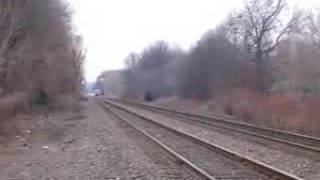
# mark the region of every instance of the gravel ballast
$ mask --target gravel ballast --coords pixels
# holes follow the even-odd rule
[[[269,146],[268,143],[264,142],[261,143],[258,141],[236,133],[224,133],[220,131],[215,131],[210,128],[203,127],[196,124],[192,124],[181,121],[179,119],[142,109],[130,106],[125,106],[129,109],[142,114],[145,116],[158,121],[164,124],[175,128],[180,130],[184,132],[190,133],[200,138],[231,150],[238,153],[252,158],[280,169],[287,172],[308,180],[316,180],[320,179],[320,161],[318,156],[318,158],[307,155],[304,155],[300,153],[292,153],[285,148],[281,146],[277,147],[273,146]]]
[[[56,118],[51,120],[57,126],[52,126],[52,123],[44,122],[45,126],[49,126],[42,130],[41,138],[35,138],[39,136],[37,132],[28,140],[29,145],[21,149],[19,145],[8,150],[7,155],[11,153],[11,161],[2,162],[0,179],[21,180],[120,180],[143,179],[147,180],[156,179],[195,179],[184,169],[176,165],[168,155],[162,152],[151,143],[140,135],[136,133],[133,129],[122,124],[112,116],[107,113],[95,102],[91,100],[84,106],[84,114],[86,115],[81,118]],[[50,133],[46,131],[50,129]]]

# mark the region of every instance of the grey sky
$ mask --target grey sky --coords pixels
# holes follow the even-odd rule
[[[87,49],[87,56],[85,68],[86,74],[86,79],[92,81],[104,70],[118,69],[123,67],[123,59],[131,52],[139,52],[145,47],[158,40],[163,40],[173,45],[177,45],[186,50],[194,43],[207,31],[213,28],[224,19],[227,14],[232,10],[241,7],[243,0],[149,0],[69,0],[74,10],[74,23],[78,31],[84,37],[84,44]],[[312,4],[318,6],[317,0],[288,0],[300,6],[304,6]]]

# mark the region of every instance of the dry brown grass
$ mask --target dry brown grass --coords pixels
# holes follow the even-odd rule
[[[13,126],[11,121],[10,120],[17,115],[19,114],[17,113],[22,113],[28,111],[29,107],[28,103],[28,99],[26,95],[23,93],[18,93],[16,94],[4,97],[0,99],[0,133],[4,133],[6,134],[11,132]]]
[[[235,116],[239,119],[252,123],[273,128],[286,130],[313,135],[320,136],[320,101],[316,97],[308,96],[302,96],[295,94],[275,94],[268,96],[263,96],[249,90],[241,89],[237,89],[221,103],[225,112]]]
[[[63,94],[65,95],[60,95],[56,97],[50,102],[49,106],[51,110],[66,111],[79,111],[81,110],[80,99],[81,101],[81,96],[77,94]]]

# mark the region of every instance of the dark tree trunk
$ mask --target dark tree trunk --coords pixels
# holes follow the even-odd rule
[[[270,80],[269,67],[267,64],[266,59],[260,56],[257,57],[259,57],[257,61],[256,62],[256,71],[255,84],[255,88],[257,92],[262,94],[266,94],[270,86]]]

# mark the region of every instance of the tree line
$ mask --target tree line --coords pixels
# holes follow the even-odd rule
[[[76,94],[80,92],[83,80],[82,73],[82,66],[85,54],[83,50],[81,37],[75,34],[71,22],[71,12],[67,2],[60,0],[0,0],[0,97],[8,96],[19,92],[23,92],[31,99],[41,98],[45,101],[53,100],[63,94]]]
[[[206,33],[190,50],[186,51],[177,48],[173,48],[165,42],[158,42],[139,53],[131,53],[125,60],[127,67],[124,73],[125,88],[123,96],[127,98],[142,99],[146,96],[151,96],[155,99],[172,95],[176,95],[182,98],[193,98],[203,100],[211,99],[227,93],[237,88],[246,88],[262,95],[268,95],[275,92],[297,92],[305,95],[309,94],[320,95],[320,63],[319,59],[320,45],[320,18],[319,11],[295,9],[289,9],[289,2],[285,0],[251,0],[246,2],[244,7],[228,15],[220,25]]]

